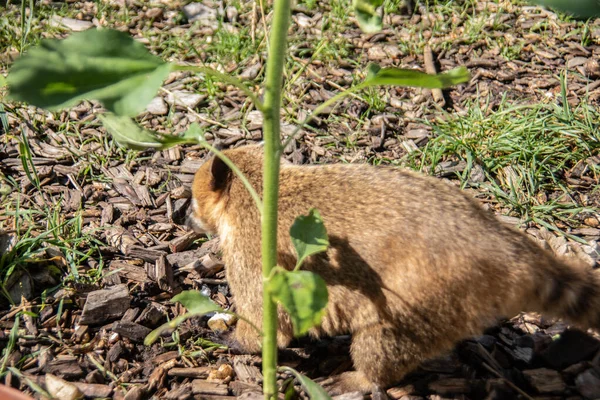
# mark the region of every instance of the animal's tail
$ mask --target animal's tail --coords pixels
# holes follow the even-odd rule
[[[535,285],[536,296],[540,304],[540,311],[565,319],[583,328],[589,328],[600,329],[600,271],[581,265],[572,264],[564,260],[558,260],[553,257],[548,257],[540,266]]]

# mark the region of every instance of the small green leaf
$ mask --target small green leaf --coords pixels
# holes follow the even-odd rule
[[[299,336],[306,334],[311,328],[320,324],[322,318],[324,314],[328,299],[328,294],[326,285],[323,279],[315,273],[308,271],[292,271],[278,270],[266,284],[266,289],[271,295],[273,299],[281,304],[290,315],[293,323],[294,335]]]
[[[361,30],[366,33],[374,33],[380,31],[382,28],[382,15],[376,10],[383,4],[383,0],[353,0],[353,6],[358,23]]]
[[[188,137],[184,134],[183,136],[167,135],[161,135],[144,129],[133,120],[126,116],[119,116],[112,114],[103,114],[98,116],[106,129],[121,146],[132,149],[141,150],[152,148],[162,150],[178,144],[187,143],[197,143],[197,138]]]
[[[313,381],[309,378],[290,367],[279,367],[280,370],[289,372],[293,374],[298,380],[306,392],[309,396],[311,400],[331,400],[331,398],[327,392],[319,385]]]
[[[310,209],[308,216],[301,216],[297,217],[290,229],[291,239],[297,253],[298,259],[296,268],[301,265],[304,260],[311,255],[326,251],[329,245],[327,233],[319,212],[315,209]]]
[[[600,2],[597,0],[579,0],[575,1],[571,0],[530,0],[532,3],[548,7],[573,15],[577,17],[585,18],[600,17]]]
[[[157,328],[147,335],[144,341],[145,345],[149,346],[157,340],[163,332],[169,329],[173,329],[186,320],[190,318],[203,315],[212,312],[220,312],[224,310],[207,297],[196,291],[191,290],[189,291],[184,291],[172,298],[171,302],[180,302],[188,311],[188,312],[173,319]]]
[[[15,61],[7,78],[10,100],[23,101],[42,108],[57,110],[71,106],[84,99],[101,101],[108,110],[120,115],[134,116],[142,112],[152,99],[173,67],[153,55],[141,44],[123,32],[107,29],[91,29],[76,33],[63,40],[50,39],[45,40]]]
[[[222,308],[215,303],[209,298],[205,296],[198,291],[192,290],[187,290],[189,291],[184,291],[173,297],[171,301],[180,303],[191,313],[198,315],[203,315],[210,312],[219,311],[223,311]]]
[[[2,75],[0,74],[0,88],[1,88],[7,85],[6,78]]]
[[[377,69],[377,65],[370,64],[367,74],[367,79],[359,86],[364,87],[378,85],[394,85],[418,87],[433,89],[436,88],[446,88],[458,84],[468,82],[470,78],[468,70],[464,67],[459,67],[444,73],[433,75],[425,73],[420,71],[408,69],[388,68]]]
[[[156,135],[144,129],[133,120],[126,116],[119,116],[112,114],[105,114],[98,116],[105,128],[121,146],[137,150],[142,150],[150,148],[160,149],[163,145],[162,143]]]
[[[177,317],[166,323],[158,327],[148,334],[144,340],[144,345],[148,346],[152,345],[160,336],[163,332],[167,330],[176,328],[180,324],[189,318],[196,316],[190,313],[186,313]]]

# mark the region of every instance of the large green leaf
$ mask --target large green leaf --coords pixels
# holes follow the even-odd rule
[[[104,114],[98,116],[106,129],[121,146],[137,150],[142,150],[150,148],[162,150],[178,144],[189,143],[197,143],[202,131],[197,124],[192,124],[182,136],[168,135],[161,135],[144,129],[128,116],[119,116],[112,114]]]
[[[600,1],[596,0],[530,0],[532,3],[549,7],[578,17],[585,18],[600,17]]]
[[[379,32],[382,28],[382,15],[376,10],[383,4],[383,0],[353,0],[352,3],[359,26],[363,32],[370,33]]]
[[[286,311],[290,314],[293,324],[294,336],[300,336],[306,334],[310,328],[319,325],[324,314],[328,299],[328,294],[326,285],[323,279],[316,274],[309,271],[292,271],[278,270],[268,281],[266,285],[266,289],[271,295],[273,299],[283,305]]]
[[[154,96],[171,70],[171,66],[148,52],[144,45],[132,39],[129,35],[115,30],[103,29],[92,29],[76,33],[63,40],[45,40],[15,61],[7,78],[10,100],[24,101],[36,106],[52,110],[56,110],[70,106],[83,99],[96,100],[102,102],[107,109],[119,115],[134,116],[142,112]]]
[[[143,343],[148,346],[155,342],[163,332],[169,329],[173,329],[186,320],[193,317],[204,315],[211,312],[219,312],[223,309],[207,297],[203,295],[198,291],[189,290],[191,291],[184,291],[172,298],[172,302],[180,302],[188,311],[188,313],[179,316],[157,328],[147,335]]]
[[[280,370],[289,372],[293,374],[298,380],[306,392],[309,396],[311,400],[331,400],[331,398],[327,392],[319,385],[304,375],[300,373],[294,369],[289,367],[279,367]]]
[[[458,67],[447,72],[434,75],[429,74],[416,70],[392,68],[380,68],[375,64],[371,64],[369,67],[366,80],[358,86],[363,87],[378,85],[393,85],[419,87],[432,89],[437,88],[444,88],[463,83],[468,82],[470,78],[468,70],[464,67]]]
[[[297,253],[297,262],[296,269],[300,266],[305,259],[311,255],[326,251],[329,245],[327,233],[319,212],[315,209],[311,209],[308,215],[297,217],[290,229],[291,239]]]

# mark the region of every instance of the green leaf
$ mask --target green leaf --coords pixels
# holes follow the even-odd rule
[[[357,20],[362,31],[366,33],[374,33],[380,31],[382,28],[382,17],[381,13],[378,13],[377,8],[383,4],[383,0],[353,0],[352,4],[354,9]]]
[[[370,63],[367,67],[367,74],[366,79],[367,81],[376,77],[378,72],[382,69],[381,68],[378,64],[372,63]]]
[[[311,328],[320,324],[322,318],[324,314],[328,299],[328,294],[326,285],[323,279],[315,273],[308,271],[292,271],[278,270],[268,281],[266,285],[266,289],[271,295],[273,299],[281,304],[290,315],[293,323],[294,335],[299,336],[306,334]]]
[[[42,108],[57,110],[71,106],[84,99],[101,101],[108,110],[120,115],[134,116],[142,112],[154,96],[173,67],[153,55],[141,44],[122,32],[106,29],[92,29],[76,33],[63,40],[45,40],[15,61],[7,78],[10,100],[23,101]]]
[[[187,143],[197,143],[197,136],[195,138],[190,135],[186,137],[187,133],[182,136],[168,135],[161,135],[144,129],[133,120],[126,116],[119,116],[112,114],[104,114],[98,116],[106,129],[121,146],[132,149],[138,150],[142,150],[150,148],[162,150],[178,144]]]
[[[306,392],[309,396],[311,400],[331,400],[331,398],[327,392],[319,385],[304,375],[300,373],[292,368],[288,367],[281,367],[278,369],[292,373],[298,380]]]
[[[191,290],[189,291],[184,291],[172,298],[171,302],[180,302],[188,311],[188,313],[179,316],[164,324],[157,328],[147,335],[144,341],[145,345],[149,346],[157,340],[164,331],[175,328],[187,319],[203,315],[212,312],[223,312],[222,308],[207,297],[196,291]]]
[[[171,301],[180,303],[191,313],[198,315],[203,315],[210,312],[219,311],[223,311],[222,308],[215,303],[209,298],[198,291],[192,290],[187,290],[189,291],[184,291],[173,297]]]
[[[297,263],[296,268],[298,268],[306,258],[314,254],[326,251],[329,245],[327,233],[319,212],[315,209],[310,209],[308,216],[298,216],[290,228],[291,239],[297,253]]]
[[[7,85],[6,78],[2,75],[0,74],[0,88],[1,88]]]
[[[433,89],[436,88],[445,88],[462,83],[468,82],[470,78],[468,70],[464,67],[459,67],[444,73],[433,75],[415,70],[392,68],[386,68],[376,69],[379,67],[371,63],[367,73],[367,79],[358,86],[365,87],[377,85],[394,85],[418,87]]]
[[[552,8],[578,17],[585,18],[600,17],[600,2],[597,0],[575,0],[577,1],[569,0],[530,0],[532,3]]]

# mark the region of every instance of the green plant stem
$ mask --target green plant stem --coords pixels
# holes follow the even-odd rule
[[[283,71],[286,60],[287,34],[290,18],[290,0],[275,0],[273,7],[273,19],[269,42],[269,47],[265,81],[265,94],[263,106],[263,135],[265,143],[265,149],[263,177],[262,255],[263,269],[263,279],[267,280],[277,262],[277,216],[280,157],[281,151],[280,126],[280,114]],[[262,362],[264,380],[263,391],[265,399],[276,399],[277,395],[276,375],[277,355],[277,328],[278,324],[277,307],[270,294],[265,290],[263,284],[263,334]]]
[[[176,64],[172,66],[173,70],[186,71],[192,71],[198,73],[203,73],[212,76],[221,81],[228,84],[235,86],[244,92],[252,101],[254,105],[258,110],[263,111],[264,106],[263,105],[255,94],[240,80],[234,77],[227,75],[208,67],[200,67],[192,65],[184,65]]]

